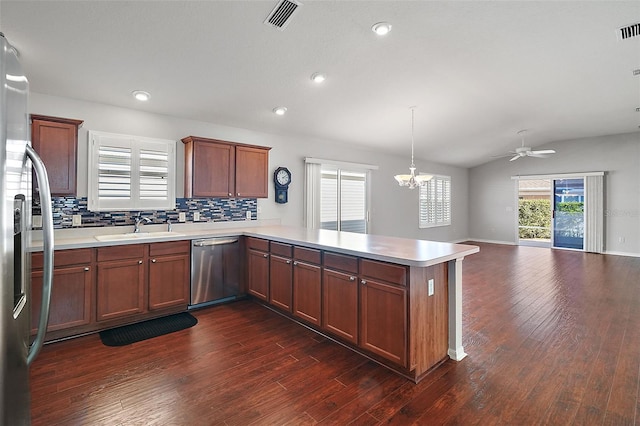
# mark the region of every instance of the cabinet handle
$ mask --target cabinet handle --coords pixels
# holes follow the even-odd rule
[[[286,264],[291,264],[291,260],[286,260]]]
[[[143,264],[143,262],[144,261],[140,260],[139,259],[138,264]]]
[[[356,277],[352,276],[350,276],[349,279],[351,281],[355,281],[356,279]]]
[[[263,253],[263,257],[266,258],[269,256],[269,255],[265,253],[264,255]]]
[[[152,263],[156,263],[158,261],[156,259],[152,259],[151,261]]]
[[[294,266],[297,266],[298,264],[297,260],[296,262],[295,260],[293,263]]]
[[[228,196],[231,197],[232,195],[231,191],[230,193],[229,191]]]
[[[361,284],[364,285],[368,284],[367,283],[367,281],[365,280],[361,280]]]
[[[90,271],[90,268],[89,267],[85,267],[84,270],[85,271]]]
[[[237,196],[240,196],[242,194],[238,193],[237,192]]]

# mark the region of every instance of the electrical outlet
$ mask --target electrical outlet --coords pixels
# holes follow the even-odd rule
[[[186,213],[184,212],[179,212],[178,217],[178,221],[181,222],[186,222]]]
[[[32,215],[32,225],[34,228],[38,228],[42,227],[42,216],[38,215],[34,215],[33,217]]]
[[[193,221],[196,222],[200,221],[200,213],[196,211],[197,212],[193,212]]]
[[[619,243],[625,243],[625,237],[619,237]]]
[[[246,220],[251,220],[252,218],[252,216],[251,211],[246,211]]]
[[[77,214],[76,215],[72,215],[72,226],[81,226],[82,222],[82,218],[81,215]]]
[[[428,296],[433,296],[434,294],[434,279],[429,279],[428,282]]]

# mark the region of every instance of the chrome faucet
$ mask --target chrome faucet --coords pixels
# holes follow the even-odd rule
[[[140,231],[140,227],[139,229],[140,224],[149,223],[153,222],[147,217],[142,217],[139,212],[138,214],[134,220],[134,233],[139,233]]]
[[[170,220],[171,219],[167,219],[167,230],[168,232],[172,232],[172,224]]]

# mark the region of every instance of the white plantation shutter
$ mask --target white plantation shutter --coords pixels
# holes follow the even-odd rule
[[[130,200],[131,196],[131,147],[105,146],[107,145],[98,148],[98,194],[100,198],[109,199],[121,199]]]
[[[424,228],[451,225],[451,178],[448,176],[435,175],[424,186],[420,187],[419,202],[419,227]]]
[[[109,210],[175,209],[175,141],[161,140],[89,131],[89,188],[88,199],[89,209],[94,211]]]

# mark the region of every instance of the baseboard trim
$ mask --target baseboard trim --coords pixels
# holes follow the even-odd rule
[[[610,255],[614,255],[630,257],[640,257],[640,253],[621,252],[617,251],[604,251],[603,254]]]
[[[492,240],[485,239],[471,238],[471,237],[465,241],[472,241],[484,243],[498,244],[507,245],[518,245],[512,241],[508,241]]]

